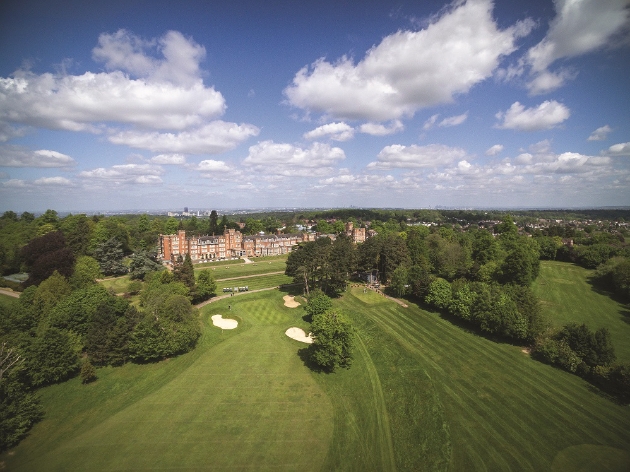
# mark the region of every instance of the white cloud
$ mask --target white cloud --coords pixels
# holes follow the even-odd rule
[[[193,86],[200,77],[199,63],[205,58],[205,48],[195,43],[194,40],[185,38],[179,31],[169,31],[161,38],[157,40],[145,40],[122,29],[113,34],[101,34],[98,41],[99,45],[93,49],[93,57],[95,61],[104,62],[107,70],[123,70],[134,76],[148,78],[156,82],[167,82],[187,86]],[[147,55],[147,50],[157,49],[163,56],[162,60]]]
[[[400,132],[404,130],[404,124],[399,120],[393,120],[388,126],[378,123],[374,123],[370,122],[361,125],[359,129],[361,133],[369,134],[375,136],[382,136],[394,134]]]
[[[566,83],[566,81],[575,78],[577,74],[568,70],[564,69],[556,72],[543,71],[539,73],[526,85],[531,95],[538,95],[548,93],[561,87]]]
[[[332,166],[345,159],[345,154],[342,149],[318,142],[313,142],[309,148],[305,149],[286,143],[278,143],[268,140],[259,143],[250,147],[248,155],[243,162],[244,165],[251,167],[257,172],[289,176],[293,175],[308,176],[321,176],[329,174],[332,170]]]
[[[597,129],[591,133],[587,140],[590,141],[601,141],[607,139],[608,134],[613,131],[612,130],[612,129],[608,124]]]
[[[449,117],[444,119],[437,125],[440,127],[450,127],[459,125],[465,122],[468,116],[468,112],[464,113],[465,114]]]
[[[292,83],[284,92],[290,104],[302,109],[325,113],[337,117],[380,121],[412,116],[418,109],[454,101],[454,95],[468,92],[471,87],[491,76],[501,58],[515,50],[514,42],[516,38],[529,32],[524,23],[501,31],[492,18],[492,2],[488,0],[456,1],[425,28],[419,31],[399,31],[384,38],[381,43],[371,48],[357,65],[352,58],[344,56],[334,63],[321,58],[308,67],[301,69],[295,76]]]
[[[423,125],[423,130],[426,130],[432,129],[436,121],[439,116],[439,114],[434,114],[428,119],[427,119]]]
[[[558,59],[574,57],[594,51],[606,45],[615,34],[628,24],[629,13],[627,0],[555,0],[556,17],[552,21],[545,38],[527,52],[526,61],[530,66],[534,77],[528,86],[532,94],[544,93],[558,88],[575,75],[563,69],[554,73],[547,70]]]
[[[503,121],[495,126],[498,128],[505,129],[513,129],[523,131],[534,131],[550,129],[558,125],[570,117],[570,110],[562,104],[554,100],[541,103],[538,107],[526,109],[523,105],[518,102],[513,103],[509,109],[505,112],[500,112],[495,115],[497,119]]]
[[[74,185],[71,180],[63,177],[44,177],[37,179],[33,182],[35,185],[52,186],[65,186],[65,187]]]
[[[0,149],[0,166],[9,167],[41,167],[45,168],[62,167],[68,167],[76,164],[75,160],[69,156],[52,150],[42,150],[32,151],[22,147],[16,146],[2,146]]]
[[[626,142],[624,143],[620,143],[610,146],[607,152],[608,155],[615,156],[630,156],[630,142]]]
[[[215,154],[231,150],[250,137],[257,136],[260,130],[255,126],[248,124],[238,124],[216,120],[200,128],[174,133],[147,132],[132,130],[116,132],[108,137],[109,141],[115,144],[123,144],[134,148],[145,149],[155,152],[195,154]]]
[[[229,172],[232,170],[226,163],[222,161],[212,160],[202,160],[197,167],[197,170],[207,173],[215,173],[217,172],[222,173]]]
[[[80,76],[57,76],[47,73],[38,76],[29,72],[21,72],[11,78],[0,78],[0,98],[4,104],[0,111],[0,121],[18,123],[52,129],[99,132],[98,125],[109,122],[116,122],[157,129],[183,129],[201,124],[205,119],[221,115],[226,108],[222,95],[211,87],[205,87],[200,80],[192,86],[184,87],[168,83],[153,83],[140,79],[131,79],[120,71],[108,73],[97,73],[87,72]]]
[[[190,39],[173,30],[157,40],[143,40],[122,30],[111,35],[103,34],[93,52],[94,59],[105,62],[106,72],[94,73],[88,71],[81,75],[56,74],[46,73],[38,75],[26,70],[18,70],[12,77],[0,78],[0,129],[5,130],[1,135],[10,137],[13,124],[64,130],[98,132],[111,123],[128,124],[143,128],[178,130],[200,126],[207,120],[222,115],[226,107],[222,94],[213,88],[204,86],[198,65],[206,51]],[[149,48],[157,49],[164,57],[156,58],[146,54]]]
[[[154,164],[163,165],[182,165],[186,164],[186,157],[181,154],[161,154],[151,158],[149,161]]]
[[[9,188],[24,188],[28,187],[28,185],[24,180],[18,179],[11,179],[3,183],[3,186]]]
[[[163,181],[159,176],[165,172],[161,166],[148,164],[125,164],[123,165],[115,165],[109,168],[97,168],[92,170],[80,172],[78,177],[94,182],[99,182],[117,184],[153,184],[160,183]]]
[[[500,144],[496,144],[492,146],[487,150],[486,149],[485,155],[490,156],[495,156],[503,151],[504,147],[504,146]]]
[[[330,137],[330,139],[337,141],[346,141],[352,139],[354,135],[354,128],[343,122],[332,123],[326,124],[308,132],[303,135],[304,138],[309,140],[322,138],[323,137]]]
[[[377,157],[378,161],[367,164],[368,169],[414,168],[422,168],[443,166],[464,158],[468,155],[463,149],[437,144],[432,144],[425,146],[410,145],[412,146],[394,145],[387,146],[381,150]]]

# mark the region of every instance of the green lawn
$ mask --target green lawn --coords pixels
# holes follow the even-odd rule
[[[131,281],[130,277],[128,275],[124,276],[114,277],[103,279],[98,283],[103,285],[106,289],[111,289],[117,294],[121,294],[127,292],[128,285]]]
[[[242,287],[247,286],[251,290],[257,290],[257,289],[273,287],[292,283],[292,278],[283,274],[274,274],[276,275],[249,277],[233,280],[219,280],[217,283],[217,295],[222,295],[223,293],[222,289],[225,287]]]
[[[282,293],[275,291],[254,296],[243,296],[209,305],[203,310],[204,336],[196,351],[172,360],[146,366],[129,365],[116,369],[98,369],[99,381],[84,387],[76,379],[41,391],[48,416],[16,450],[14,455],[3,457],[9,470],[223,470],[320,470],[328,449],[333,427],[333,410],[330,401],[296,353],[303,345],[287,338],[283,331],[301,320],[303,310],[283,307]],[[229,314],[242,322],[235,331],[223,331],[208,324],[210,316],[218,313]],[[229,300],[233,310],[226,310]]]
[[[263,259],[256,259],[254,263],[249,264],[229,265],[217,265],[213,267],[208,267],[215,279],[220,280],[220,279],[253,275],[262,274],[273,272],[284,272],[286,265],[286,258],[274,258],[269,260],[265,258]],[[197,267],[194,271],[198,273]]]
[[[551,470],[574,470],[585,463],[566,462],[571,458],[588,456],[597,463],[612,462],[613,470],[627,470],[630,465],[630,410],[604,398],[582,379],[533,360],[518,347],[497,343],[464,331],[435,314],[421,310],[413,305],[406,309],[371,292],[363,294],[361,289],[355,289],[338,302],[352,317],[359,329],[378,334],[372,350],[368,349],[377,369],[388,409],[398,464],[422,454],[419,450],[402,446],[411,442],[424,445],[438,465],[444,457],[450,470]],[[396,386],[404,378],[414,378],[428,390],[415,392],[424,399],[418,403],[424,411],[418,413],[411,393],[401,394]],[[413,429],[403,422],[424,425],[410,438]],[[404,410],[418,414],[417,422],[405,417]],[[395,355],[401,351],[416,362],[411,363]],[[590,470],[606,470],[595,466]],[[397,427],[400,420],[403,427]]]
[[[283,305],[283,292],[275,290],[232,297],[204,306],[200,314],[204,333],[196,350],[188,354],[154,364],[98,369],[99,381],[83,387],[77,379],[41,390],[46,417],[15,450],[0,456],[7,470],[25,471],[52,470],[333,470],[337,471],[438,470],[462,471],[479,470],[628,470],[630,465],[630,409],[606,399],[581,378],[535,361],[515,346],[497,343],[461,329],[440,316],[411,304],[407,309],[370,291],[354,288],[333,303],[349,314],[356,329],[355,361],[350,369],[330,374],[310,372],[299,355],[306,345],[288,339],[283,332],[290,326],[307,327],[302,306],[291,310]],[[239,320],[238,329],[222,331],[210,325],[210,317],[216,313]]]
[[[607,293],[603,293],[588,282],[594,272],[572,264],[553,261],[542,261],[540,274],[533,286],[535,294],[541,299],[543,308],[555,326],[559,327],[571,322],[586,323],[593,331],[605,326],[610,331],[618,359],[630,363],[630,308],[612,299]]]

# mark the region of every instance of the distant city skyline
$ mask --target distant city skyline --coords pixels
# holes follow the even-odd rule
[[[0,211],[119,212],[136,208],[155,210],[266,208],[585,208],[630,207],[630,0],[536,0],[529,2],[474,0],[411,2],[292,2],[138,1],[84,2],[76,1],[6,0],[0,7]]]

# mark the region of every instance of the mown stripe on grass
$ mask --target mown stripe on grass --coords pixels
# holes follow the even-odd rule
[[[372,393],[377,424],[377,430],[379,438],[378,443],[380,447],[381,465],[383,470],[396,470],[396,466],[394,458],[394,451],[391,434],[389,419],[382,389],[378,374],[364,343],[360,335],[357,334],[358,347],[365,361],[365,363],[372,387]]]
[[[446,406],[453,435],[453,465],[456,469],[497,467],[511,469],[534,468],[547,468],[558,451],[578,441],[596,443],[607,442],[618,447],[628,447],[628,411],[596,396],[586,388],[582,380],[529,359],[512,346],[498,344],[462,330],[435,315],[414,308],[404,309],[392,304],[375,307],[365,313],[404,348],[416,355],[422,364],[435,372],[442,399]]]

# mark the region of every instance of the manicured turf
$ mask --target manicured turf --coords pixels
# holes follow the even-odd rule
[[[208,267],[207,269],[211,270],[212,274],[217,280],[235,277],[269,273],[272,272],[284,272],[286,265],[286,258],[282,259],[277,259],[275,258],[271,260],[263,259],[258,259],[253,263],[249,264],[229,265],[217,265],[213,267]],[[197,266],[194,272],[198,273]]]
[[[12,453],[0,457],[8,470],[322,470],[349,471],[390,470],[568,470],[629,470],[630,462],[630,409],[608,400],[580,378],[533,360],[516,346],[500,344],[468,332],[437,315],[411,304],[407,309],[371,291],[354,288],[333,302],[352,318],[357,333],[353,367],[331,374],[310,372],[299,356],[306,345],[288,339],[283,333],[290,325],[308,329],[302,306],[291,310],[283,305],[284,292],[274,291],[246,294],[208,304],[202,309],[203,337],[194,352],[155,364],[98,369],[99,381],[83,387],[77,379],[41,390],[47,416]],[[239,320],[239,328],[231,331],[211,327],[210,317],[216,313]]]
[[[256,290],[261,288],[265,288],[279,286],[283,284],[288,284],[292,283],[292,278],[283,274],[273,274],[275,275],[250,277],[233,280],[229,280],[217,281],[217,295],[222,295],[223,293],[222,289],[225,287],[243,287],[247,286],[250,290]]]
[[[302,310],[284,308],[280,292],[231,299],[232,310],[227,310],[227,301],[209,305],[204,311],[205,334],[200,347],[193,353],[159,364],[98,370],[99,381],[84,387],[76,380],[42,390],[42,396],[49,415],[13,455],[5,458],[9,470],[154,470],[158,469],[205,470],[320,470],[328,449],[333,426],[333,412],[330,401],[297,355],[297,351],[302,345],[285,337],[284,331],[294,318],[301,319]],[[208,324],[209,316],[218,312],[243,321],[237,330],[224,332]],[[128,379],[134,372],[139,374],[138,382],[121,381],[121,377]],[[139,372],[146,368],[152,375]]]
[[[630,310],[628,306],[614,300],[608,294],[603,292],[589,283],[589,279],[594,272],[573,264],[551,261],[543,261],[541,265],[541,272],[533,287],[535,294],[541,299],[544,310],[554,325],[559,327],[571,322],[585,323],[593,330],[605,327],[609,329],[616,351],[618,359],[625,362],[630,362]]]
[[[582,379],[533,360],[517,347],[494,342],[464,331],[437,315],[413,307],[403,308],[371,292],[364,294],[358,288],[338,302],[351,314],[355,323],[373,324],[399,346],[416,360],[417,376],[424,374],[430,378],[435,394],[431,411],[437,414],[442,411],[449,442],[441,449],[450,452],[449,470],[549,470],[557,455],[569,447],[588,445],[593,448],[614,448],[624,467],[630,466],[630,435],[630,412],[628,407],[620,406],[601,396]],[[379,370],[390,415],[398,393],[387,388],[386,365]],[[396,452],[402,456],[415,454],[413,450],[401,451],[395,440]],[[392,357],[388,370],[397,369]],[[439,424],[438,418],[433,418],[433,424]]]

